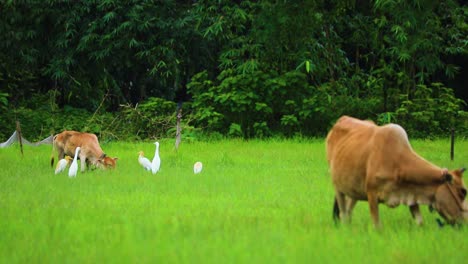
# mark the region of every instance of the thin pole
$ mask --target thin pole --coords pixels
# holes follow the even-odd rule
[[[178,105],[177,114],[176,131],[176,138],[175,147],[177,151],[179,146],[179,145],[181,141],[181,127],[182,109],[182,103],[179,103]]]
[[[450,157],[451,161],[455,160],[454,159],[454,148],[455,134],[455,130],[453,127],[451,130],[451,142]]]
[[[16,129],[18,140],[19,143],[22,156],[24,157],[23,149],[22,138],[20,123],[19,121],[16,121]]]

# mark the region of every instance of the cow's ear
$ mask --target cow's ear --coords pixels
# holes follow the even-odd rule
[[[461,168],[453,171],[454,175],[458,178],[462,178],[463,174],[466,169],[467,168]]]

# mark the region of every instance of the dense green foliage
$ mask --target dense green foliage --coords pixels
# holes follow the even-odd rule
[[[392,263],[396,262],[425,263],[464,263],[468,256],[465,242],[468,231],[467,226],[439,228],[436,222],[437,214],[428,212],[426,205],[421,207],[424,220],[424,226],[416,226],[406,205],[393,208],[380,205],[382,230],[377,231],[373,227],[367,202],[359,202],[354,211],[352,224],[337,226],[332,221],[332,208],[334,193],[327,169],[324,140],[248,140],[198,141],[181,145],[177,153],[173,148],[173,140],[162,140],[160,149],[161,171],[154,176],[137,163],[138,150],[143,150],[149,159],[154,155],[153,143],[131,143],[115,142],[101,144],[108,155],[119,157],[117,168],[112,171],[96,170],[78,174],[76,178],[69,179],[66,172],[56,175],[49,164],[51,146],[25,147],[25,156],[21,158],[18,145],[0,150],[0,202],[0,260],[7,263],[231,263]],[[468,141],[457,141],[455,161],[449,162],[448,140],[427,141],[412,141],[414,149],[424,157],[438,165],[453,168],[468,161]],[[203,162],[203,171],[195,176],[192,171],[193,165],[198,160]]]
[[[298,134],[309,136],[323,135],[337,117],[343,114],[372,119],[381,123],[398,122],[406,128],[412,136],[442,136],[453,127],[462,135],[467,136],[467,124],[465,77],[468,58],[468,25],[466,21],[468,8],[462,1],[394,0],[364,1],[360,0],[244,1],[210,0],[124,1],[108,0],[102,1],[38,0],[22,1],[0,0],[0,7],[0,122],[5,125],[0,128],[0,138],[11,134],[16,119],[31,127],[31,138],[66,128],[95,132],[119,138],[163,137],[174,131],[176,103],[184,102],[184,125],[194,131],[244,137],[292,136]]]

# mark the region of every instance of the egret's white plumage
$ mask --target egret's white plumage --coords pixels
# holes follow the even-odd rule
[[[76,177],[78,169],[78,164],[77,159],[80,151],[80,147],[77,147],[75,151],[75,155],[73,159],[73,161],[70,166],[68,174],[69,177]]]
[[[153,174],[157,173],[159,171],[161,162],[159,154],[159,142],[155,142],[154,144],[156,145],[155,154],[151,164],[151,170]]]
[[[194,165],[194,173],[197,174],[201,172],[202,170],[202,163],[198,161],[198,163],[197,161]]]
[[[151,168],[152,164],[148,158],[144,157],[144,153],[145,152],[141,151],[140,150],[138,160],[140,164],[141,165],[143,166],[145,170],[151,170]]]
[[[58,162],[55,170],[55,174],[61,173],[68,165],[72,159],[70,156],[66,155],[63,159],[59,160],[59,162]]]

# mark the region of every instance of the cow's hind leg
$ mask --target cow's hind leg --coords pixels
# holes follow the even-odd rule
[[[345,196],[344,199],[344,211],[343,215],[345,216],[346,221],[351,222],[352,214],[352,212],[357,202],[358,201],[349,197]],[[333,218],[336,223],[340,218],[340,209],[336,197],[334,201],[333,212]]]
[[[339,221],[340,217],[340,212],[338,204],[336,197],[335,197],[334,201],[333,210],[333,219],[336,224]]]
[[[337,192],[336,191],[334,210],[334,218],[337,219],[337,218],[341,219],[342,222],[347,222],[348,220],[348,211],[346,207],[346,197],[343,193]]]
[[[347,215],[349,220],[347,221],[351,222],[352,214],[352,212],[357,202],[358,201],[349,197],[346,197],[346,205],[345,203],[346,211],[346,215]]]
[[[417,204],[413,205],[411,205],[409,206],[411,214],[417,225],[422,225],[423,221],[422,216],[419,207],[419,205]]]

